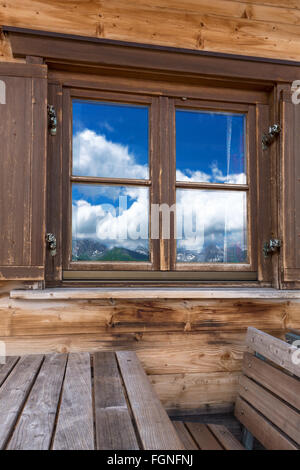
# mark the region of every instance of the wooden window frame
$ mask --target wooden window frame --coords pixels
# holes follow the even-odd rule
[[[121,85],[111,85],[109,90],[90,89],[88,80],[84,88],[71,88],[67,87],[63,89],[62,120],[63,133],[62,142],[63,168],[62,201],[63,218],[62,237],[63,257],[62,266],[64,279],[97,279],[101,280],[105,277],[122,280],[128,272],[128,278],[136,279],[135,272],[142,272],[146,280],[153,280],[153,275],[149,275],[150,270],[156,272],[156,280],[199,280],[211,279],[213,272],[215,280],[256,280],[257,267],[256,206],[257,193],[256,154],[254,139],[250,137],[256,133],[256,122],[255,105],[231,101],[230,92],[226,92],[227,101],[211,100],[204,100],[201,95],[185,96],[184,101],[171,95],[155,96],[147,93],[139,94],[120,92]],[[249,264],[231,263],[176,263],[176,241],[174,237],[174,217],[171,213],[171,240],[149,240],[151,259],[150,263],[142,262],[75,262],[70,260],[71,246],[71,201],[70,182],[111,184],[115,185],[126,184],[126,180],[119,178],[72,177],[72,116],[71,109],[73,98],[91,101],[147,105],[150,111],[149,116],[150,131],[149,136],[149,180],[127,180],[128,184],[150,187],[150,203],[174,205],[177,188],[206,188],[218,190],[247,190],[247,231]],[[247,184],[239,185],[191,183],[176,182],[176,160],[175,149],[176,145],[175,114],[177,108],[205,110],[221,112],[243,113],[246,117],[246,150]],[[143,89],[143,80],[139,79],[140,89]],[[117,272],[107,276],[109,272]],[[164,175],[162,180],[160,174]],[[193,276],[188,274],[194,272]]]
[[[258,179],[257,188],[258,197],[255,206],[257,213],[257,280],[238,282],[233,276],[230,280],[221,279],[222,272],[217,273],[220,277],[219,282],[214,282],[212,272],[207,272],[207,283],[199,278],[194,282],[200,285],[272,286],[278,288],[282,284],[280,279],[285,261],[280,252],[268,259],[263,259],[262,250],[263,243],[271,237],[282,237],[283,232],[281,207],[282,199],[280,183],[281,173],[282,143],[280,139],[272,145],[264,154],[261,149],[262,134],[268,130],[269,125],[280,122],[279,96],[282,89],[290,88],[292,82],[300,77],[300,63],[294,62],[181,49],[59,34],[4,26],[2,31],[9,37],[14,57],[23,59],[30,63],[42,63],[48,66],[49,99],[57,108],[58,120],[61,125],[63,91],[69,88],[128,93],[155,96],[167,107],[167,96],[175,100],[181,98],[218,101],[246,104],[255,108],[256,132],[256,163]],[[63,268],[61,252],[63,219],[60,211],[62,203],[62,130],[58,127],[57,139],[48,138],[48,153],[47,170],[48,192],[47,197],[48,203],[46,227],[48,231],[56,232],[58,240],[58,252],[56,257],[51,258],[47,251],[46,280],[48,285],[69,285],[70,281],[63,281]],[[170,250],[170,246],[162,244],[160,263],[163,258],[164,252]],[[164,145],[172,145],[171,135],[166,135]],[[128,280],[122,284],[131,285],[143,281]],[[191,285],[192,280],[182,280],[182,285]],[[82,282],[77,275],[76,286]],[[54,217],[55,211],[59,211],[59,217]],[[89,280],[96,286],[98,281]],[[165,279],[167,271],[160,276]],[[224,97],[223,88],[228,92]]]

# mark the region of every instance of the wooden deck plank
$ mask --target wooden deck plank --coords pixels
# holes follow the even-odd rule
[[[292,361],[292,355],[298,351],[296,346],[293,346],[283,341],[265,333],[249,326],[246,337],[246,345],[253,350],[293,374],[300,378],[300,365]]]
[[[93,358],[94,362],[94,385],[95,407],[96,435],[97,450],[138,450],[139,448],[132,421],[125,397],[122,383],[119,372],[115,354],[110,352],[104,353],[96,353]]]
[[[182,421],[175,421],[174,420],[173,425],[178,435],[186,450],[199,450],[199,449],[191,435]]]
[[[1,364],[0,367],[0,388],[2,384],[3,384],[7,377],[11,372],[13,368],[16,364],[19,359],[19,357],[14,357],[10,356],[6,358],[6,360],[5,364]]]
[[[33,383],[34,383],[36,376],[43,359],[42,355],[38,356],[26,356],[22,357],[0,389],[0,449],[3,449],[22,408]]]
[[[64,354],[53,354],[45,357],[45,360],[40,370],[18,422],[7,448],[11,450],[48,450],[50,446],[56,415],[66,364],[67,356]]]
[[[246,450],[243,446],[232,434],[224,425],[208,424],[209,429],[221,444],[225,450]]]
[[[217,440],[208,428],[206,424],[193,422],[185,423],[189,431],[198,445],[201,450],[225,450],[221,446]]]
[[[116,353],[120,368],[126,388],[128,396],[142,443],[144,450],[183,450],[184,448],[167,414],[148,379],[144,370],[135,353],[130,351],[122,351]]]
[[[243,371],[245,375],[259,383],[270,391],[284,400],[289,404],[300,410],[300,381],[295,378],[288,375],[282,371],[274,367],[251,354],[245,352],[243,364]]]
[[[250,379],[244,376],[240,377],[240,388],[239,392],[240,396],[265,416],[265,417],[279,428],[296,442],[300,445],[300,414]]]
[[[68,360],[62,394],[61,404],[58,417],[55,435],[53,441],[53,450],[94,450],[94,436],[93,413],[90,355],[87,353],[74,353],[69,355]]]
[[[235,416],[255,437],[267,450],[298,450],[298,447],[294,444],[253,408],[239,396],[237,399],[235,411]]]

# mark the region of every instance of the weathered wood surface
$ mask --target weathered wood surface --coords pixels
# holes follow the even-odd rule
[[[173,426],[156,394],[155,394],[143,369],[135,354],[131,352],[122,351],[117,353],[116,355],[126,388],[130,404],[142,442],[143,449],[148,450],[157,450],[161,448],[163,442],[164,449],[173,450],[180,450],[184,448],[175,431]]]
[[[0,449],[3,449],[13,430],[15,424],[37,375],[39,369],[43,360],[43,356],[27,356],[21,358],[7,379],[2,385],[0,389]]]
[[[6,369],[1,367],[2,371],[6,370],[6,377],[0,389],[0,448],[10,450],[128,450],[149,449],[164,450],[173,449],[180,450],[184,448],[167,414],[159,400],[134,352],[119,352],[118,364],[115,353],[107,352],[91,355],[87,353],[42,355],[17,358],[8,361]]]
[[[206,300],[213,299],[270,299],[268,300],[277,299],[300,299],[300,292],[291,290],[281,291],[271,288],[254,288],[250,289],[244,288],[213,288],[209,289],[203,288],[159,288],[161,289],[148,288],[53,288],[38,290],[25,290],[17,289],[10,292],[10,299],[29,300],[82,300],[87,299],[91,300],[104,299],[121,299],[125,300],[134,299],[141,299],[145,300],[154,299],[202,299]]]
[[[269,422],[245,401],[240,397],[238,397],[236,402],[235,415],[238,420],[253,434],[254,434],[261,444],[268,450],[298,450],[298,447]]]
[[[90,355],[87,353],[74,353],[69,355],[61,400],[60,410],[53,444],[53,450],[94,450],[94,445],[93,421],[92,404],[92,389],[90,369]]]
[[[125,395],[115,356],[111,351],[106,353],[96,353],[94,356],[94,376],[95,398],[96,441],[98,450],[110,450],[117,449],[122,450],[139,449],[138,445]]]
[[[236,438],[224,425],[218,424],[206,424],[199,422],[192,422],[174,421],[173,424],[186,450],[245,450],[241,443]]]
[[[208,424],[209,429],[214,435],[218,440],[225,450],[245,450],[241,443],[238,441],[224,425]]]
[[[300,383],[299,379],[300,371],[298,362],[299,352],[296,347],[251,327],[249,327],[246,338],[246,344],[252,354],[247,352],[244,357],[243,372],[239,380],[240,384],[235,409],[235,415],[240,421],[264,447],[270,450],[276,450],[299,449],[300,441],[300,424],[299,401]]]
[[[208,428],[205,423],[196,423],[190,422],[192,423],[186,423],[186,427],[201,450],[224,450],[220,444]]]
[[[298,0],[244,0],[240,1],[226,0],[187,0],[183,2],[178,0],[150,0],[146,2],[137,2],[133,0],[108,0],[83,2],[71,1],[67,4],[50,0],[46,2],[38,0],[8,0],[0,6],[1,23],[8,25],[113,39],[212,51],[300,60],[300,8]],[[0,58],[4,60],[11,59],[11,52],[6,40],[0,41]]]
[[[50,446],[61,390],[65,369],[66,359],[66,355],[60,354],[46,356],[42,366],[31,390],[26,403],[22,411],[16,427],[13,432],[11,439],[7,448],[11,450],[48,450]]]
[[[251,354],[245,352],[243,366],[243,371],[245,375],[254,380],[292,406],[300,411],[300,381],[292,377],[273,367],[264,361],[257,358]]]
[[[299,300],[261,299],[143,299],[49,300],[21,300],[9,298],[9,291],[22,287],[21,283],[12,282],[6,283],[0,281],[0,340],[6,343],[7,354],[13,356],[28,354],[42,354],[55,353],[130,350],[136,351],[158,395],[167,409],[178,414],[193,410],[208,412],[212,409],[232,409],[237,393],[238,377],[242,368],[246,329],[250,325],[278,337],[282,338],[288,329],[300,329]]]
[[[270,421],[296,442],[300,445],[300,413],[297,412],[260,386],[246,377],[242,376],[240,380],[240,386],[239,395],[250,404]]]
[[[299,353],[296,346],[290,345],[261,331],[259,331],[252,327],[247,329],[246,344],[249,348],[298,377],[300,377]]]

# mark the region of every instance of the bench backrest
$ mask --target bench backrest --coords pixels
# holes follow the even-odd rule
[[[235,414],[238,419],[266,449],[279,450],[289,450],[300,449],[300,364],[298,364],[300,357],[299,351],[296,347],[253,328],[248,328],[246,340],[246,345],[252,352],[245,352],[243,364],[243,374],[240,380],[239,393],[235,409]]]

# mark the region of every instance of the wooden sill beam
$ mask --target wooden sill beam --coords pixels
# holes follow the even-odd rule
[[[154,288],[49,288],[41,290],[12,290],[10,293],[10,299],[35,300],[64,300],[87,299],[93,300],[100,299],[198,299],[252,299],[287,300],[300,299],[300,291],[294,291],[288,290],[282,291],[270,288],[266,289],[262,288],[238,288],[234,289],[218,288]]]

